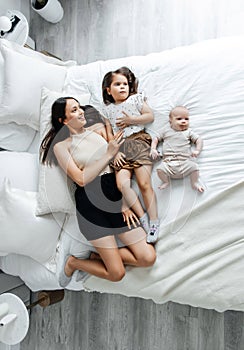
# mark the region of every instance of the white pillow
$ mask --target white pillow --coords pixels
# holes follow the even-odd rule
[[[5,48],[9,48],[8,49],[26,56],[31,57],[44,62],[53,64],[61,66],[66,66],[68,67],[76,65],[76,61],[72,60],[64,61],[58,59],[50,56],[48,56],[42,53],[31,49],[20,45],[12,41],[7,40],[5,39],[1,39],[0,42],[0,51]]]
[[[0,154],[0,188],[2,187],[5,178],[9,179],[13,187],[28,191],[37,191],[38,185],[38,176],[39,158],[37,154],[32,154],[25,152],[12,152],[2,151]],[[1,250],[1,244],[0,247]]]
[[[21,151],[19,152],[27,151],[30,146],[35,138],[36,132],[34,129],[26,125],[19,125],[13,122],[12,122],[8,124],[0,124],[0,147],[7,150],[16,151]]]
[[[28,150],[35,136],[36,132],[35,130],[25,125],[19,125],[15,123],[6,124],[0,125],[0,147],[8,150],[17,151],[24,151]],[[75,65],[77,63],[74,61],[62,61],[57,59],[43,54],[10,41],[1,38],[0,43],[0,72],[5,72],[4,71],[4,59],[2,55],[2,50],[6,47],[14,51],[26,56],[34,58],[37,60],[61,66],[67,66],[67,67]],[[4,86],[4,74],[2,73],[0,76],[0,101],[2,101],[3,90]]]
[[[29,256],[41,263],[48,261],[55,253],[59,235],[61,230],[60,223],[64,218],[64,214],[60,214],[60,222],[54,219],[52,215],[48,215],[44,217],[35,217],[36,192],[25,191],[11,188],[9,181],[5,181],[4,185],[0,190],[0,232],[1,252],[8,253],[15,253]]]
[[[74,190],[74,185],[71,179],[69,179],[63,170],[58,166],[53,165],[52,167],[40,164],[38,193],[37,200],[36,215],[42,215],[53,212],[63,212],[71,214],[75,214],[75,204],[73,196]],[[51,91],[43,87],[42,92],[41,105],[40,142],[51,127],[51,107],[54,101],[58,98],[68,94]],[[89,104],[90,96],[89,94],[79,96],[75,96],[72,94],[69,95],[78,99],[81,105]]]
[[[12,122],[22,125],[27,125],[38,131],[39,129],[39,119],[40,107],[41,89],[44,85],[51,89],[60,90],[61,92],[65,79],[67,68],[37,60],[37,59],[20,54],[11,50],[6,47],[2,47],[2,52],[4,59],[4,88],[2,100],[2,104],[0,108],[0,124],[6,124]]]

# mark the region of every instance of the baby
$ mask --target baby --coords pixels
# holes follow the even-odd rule
[[[177,179],[190,175],[192,188],[200,192],[204,192],[204,188],[199,182],[199,171],[197,163],[190,159],[190,157],[197,158],[202,149],[203,143],[202,138],[189,128],[189,111],[184,106],[177,106],[170,111],[169,118],[169,123],[157,133],[157,137],[153,138],[150,155],[154,160],[158,158],[159,154],[156,148],[158,144],[158,142],[163,141],[163,159],[161,164],[157,169],[157,173],[159,177],[163,182],[159,189],[165,189],[169,184],[170,178]],[[192,142],[196,146],[194,150],[191,150],[191,146]]]

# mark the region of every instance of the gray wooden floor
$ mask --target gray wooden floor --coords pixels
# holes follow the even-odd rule
[[[160,305],[148,300],[136,298],[128,298],[123,296],[94,293],[65,291],[65,297],[63,301],[43,309],[39,305],[32,309],[29,334],[21,344],[21,350],[116,350],[228,350],[244,350],[244,334],[243,330],[244,320],[244,313],[231,311],[220,313],[213,310],[209,310],[182,305],[170,302]]]
[[[244,313],[240,312],[228,311],[224,313],[172,303],[158,305],[150,301],[137,298],[128,298],[123,296],[94,293],[66,291],[64,300],[43,310],[39,305],[32,310],[30,329],[26,338],[21,344],[21,350],[149,350],[244,350]],[[65,60],[74,58],[79,64],[104,59],[145,54],[155,51],[161,51],[182,44],[189,44],[194,41],[213,37],[221,23],[216,22],[206,28],[208,33],[203,35],[202,31],[196,31],[193,25],[194,17],[180,23],[175,17],[177,9],[177,1],[110,0],[60,0],[63,6],[65,15],[62,21],[56,25],[50,24],[42,19],[39,15],[31,11],[30,35],[36,42],[38,50],[46,50]],[[186,0],[181,0],[178,4],[187,16]],[[218,9],[215,7],[207,9],[212,16]],[[176,34],[170,39],[171,32]],[[173,13],[171,18],[168,13]],[[201,19],[197,18],[196,23]]]

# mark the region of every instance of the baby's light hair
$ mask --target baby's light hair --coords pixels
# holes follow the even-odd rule
[[[179,106],[176,106],[170,110],[169,115],[170,120],[172,117],[173,112],[178,108],[181,108],[185,110],[189,113],[189,112],[188,108],[182,105],[177,105]]]

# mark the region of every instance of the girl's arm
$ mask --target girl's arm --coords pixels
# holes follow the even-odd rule
[[[114,136],[112,128],[110,121],[106,118],[104,118],[105,120],[105,126],[108,139],[108,141],[110,141],[114,139]]]
[[[147,124],[154,121],[154,117],[153,113],[151,109],[145,101],[144,100],[141,112],[142,113],[138,116],[128,115],[127,113],[123,112],[123,116],[117,118],[116,121],[116,125],[123,128],[128,126],[131,125],[143,124]]]
[[[114,140],[109,142],[106,152],[102,158],[88,165],[83,169],[79,169],[73,159],[68,147],[68,142],[66,141],[58,143],[54,146],[54,153],[60,166],[71,179],[80,186],[82,187],[95,179],[110,162],[117,153],[120,147],[123,142],[122,137],[122,133],[117,133]]]

